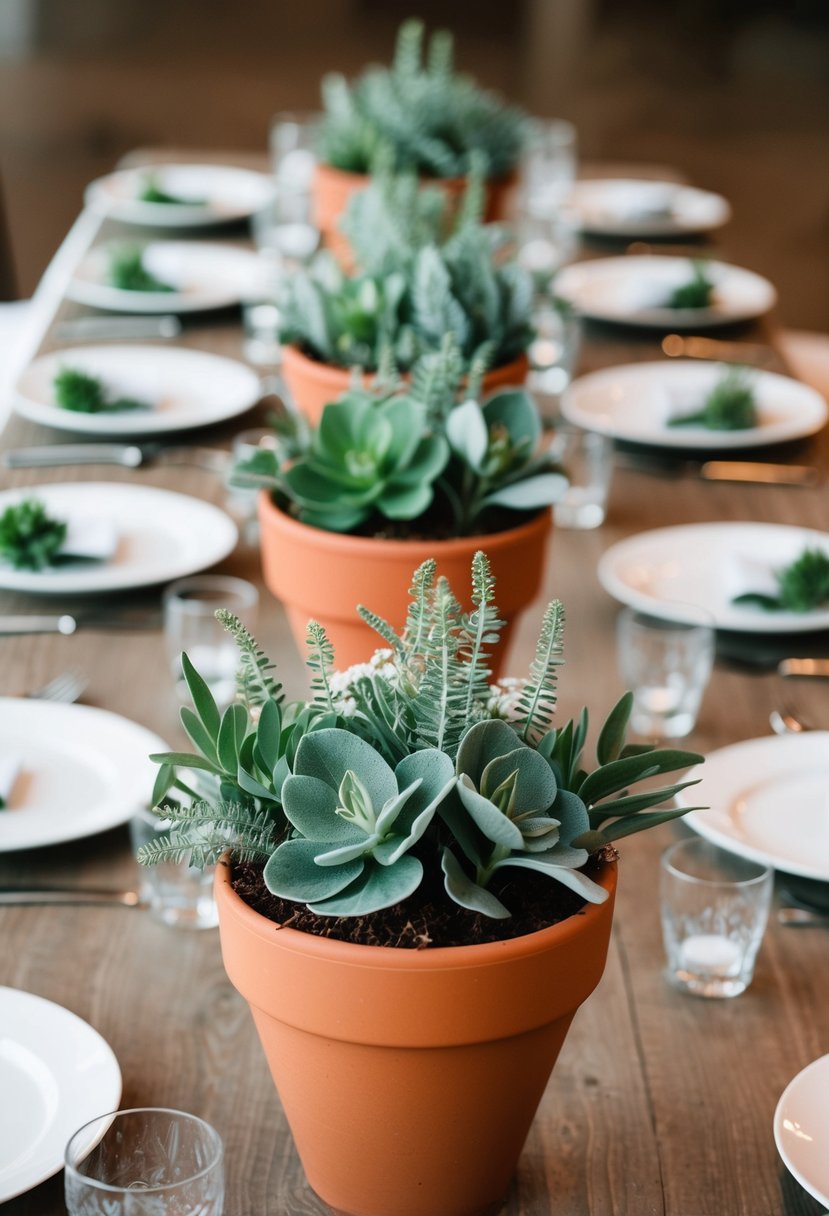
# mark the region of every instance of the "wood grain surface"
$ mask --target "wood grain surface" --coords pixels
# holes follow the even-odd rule
[[[605,978],[575,1021],[538,1113],[504,1211],[507,1216],[812,1216],[821,1209],[785,1172],[772,1139],[772,1114],[781,1091],[802,1067],[829,1049],[829,938],[825,929],[784,929],[770,923],[750,991],[732,1002],[703,1001],[678,994],[665,983],[657,894],[659,853],[684,829],[665,827],[623,843],[618,910]],[[196,1112],[217,1126],[226,1144],[227,1216],[321,1216],[325,1209],[306,1185],[246,1007],[224,976],[216,931],[185,933],[156,924],[146,912],[114,908],[0,908],[0,981],[61,1003],[88,1021],[111,1043],[124,1074],[123,1106],[166,1105]],[[562,719],[587,704],[597,722],[621,692],[615,662],[615,605],[597,583],[596,562],[610,543],[655,526],[726,519],[784,522],[829,530],[827,490],[705,484],[690,474],[657,475],[619,466],[614,477],[607,522],[597,531],[554,533],[543,598],[559,596],[568,607],[567,658],[560,700]],[[72,637],[0,638],[0,695],[34,686],[72,665],[90,675],[85,702],[123,714],[177,744],[183,742],[173,684],[160,630],[82,630]],[[134,886],[137,880],[126,827],[74,844],[0,856],[0,884]],[[771,672],[735,670],[723,663],[715,670],[691,744],[702,751],[769,733],[768,716],[780,691]],[[76,479],[123,481],[171,488],[222,504],[226,493],[216,476],[188,468],[87,468],[0,473],[0,487]],[[306,682],[280,607],[261,585],[257,548],[244,543],[220,569],[260,583],[260,635],[277,660],[289,694],[301,694]],[[660,356],[654,336],[595,325],[585,329],[580,370]],[[181,345],[241,357],[242,339],[239,314],[187,318]],[[3,1207],[8,1216],[53,1216],[64,1211],[60,1174]],[[57,442],[71,438],[12,418],[2,446]],[[537,630],[541,600],[517,630],[510,668],[524,672]],[[829,467],[829,435],[791,448],[784,456]],[[261,412],[193,439],[227,446],[231,434],[255,423]],[[0,611],[35,611],[44,603],[31,597],[3,595]],[[113,611],[137,604],[158,607],[158,592],[113,600]],[[737,334],[773,344],[773,320]],[[105,223],[95,240],[136,233]],[[64,301],[57,320],[85,312]],[[47,331],[41,350],[57,345]]]

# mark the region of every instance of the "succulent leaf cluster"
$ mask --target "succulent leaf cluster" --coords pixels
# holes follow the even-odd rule
[[[715,431],[726,431],[752,428],[758,425],[758,415],[755,395],[749,375],[744,367],[737,366],[728,369],[707,396],[700,409],[670,419],[669,426],[699,425]]]
[[[0,558],[18,570],[39,571],[53,564],[66,539],[67,523],[50,516],[44,503],[32,496],[8,507],[0,515]]]
[[[297,436],[277,438],[272,450],[262,451],[236,467],[232,480],[237,485],[274,491],[277,504],[294,512],[301,521],[330,531],[381,530],[385,521],[417,521],[418,532],[467,536],[503,525],[504,514],[518,522],[559,500],[568,483],[547,451],[541,449],[542,427],[534,400],[522,390],[504,390],[482,404],[472,396],[456,404],[462,384],[461,361],[450,335],[436,354],[419,363],[410,385],[386,395],[356,389],[324,407],[319,427],[307,433],[303,444]]]
[[[110,391],[101,379],[76,368],[66,366],[61,368],[54,378],[53,385],[56,404],[61,408],[78,413],[94,413],[124,411],[149,408],[148,403],[136,399],[117,396]]]
[[[525,118],[520,111],[507,106],[493,94],[481,89],[470,77],[455,72],[453,39],[447,31],[434,32],[424,55],[422,21],[409,20],[400,27],[392,67],[369,67],[352,83],[339,74],[331,74],[323,79],[322,93],[325,112],[321,138],[321,158],[325,163],[348,172],[369,173],[379,152],[389,156],[396,171],[408,170],[427,176],[446,178],[461,176],[469,170],[470,157],[475,151],[485,158],[488,176],[501,176],[515,167],[524,140]]]
[[[818,608],[829,603],[829,555],[817,548],[806,547],[794,561],[776,572],[777,594],[772,595],[761,592],[746,592],[734,598],[733,603],[753,606],[769,611],[785,611],[804,613]]]
[[[588,731],[587,711],[558,729],[552,725],[562,650],[563,607],[554,601],[545,613],[535,658],[509,721],[493,711],[489,654],[501,628],[488,559],[480,551],[472,561],[473,610],[464,610],[432,559],[414,573],[407,621],[401,634],[366,608],[359,609],[387,646],[381,662],[339,675],[332,670],[332,650],[319,624],[308,626],[313,688],[309,701],[286,707],[268,661],[247,632],[226,612],[222,618],[240,644],[245,666],[238,701],[220,715],[207,687],[186,658],[181,661],[195,709],[182,709],[182,720],[197,753],[166,753],[153,758],[161,765],[156,791],[162,814],[172,822],[169,838],[144,847],[142,862],[189,856],[196,865],[213,861],[229,847],[237,857],[261,857],[266,886],[279,897],[303,903],[319,916],[357,916],[402,903],[414,896],[427,874],[442,875],[446,898],[460,908],[503,920],[511,914],[493,887],[493,878],[506,868],[539,873],[574,890],[588,901],[601,902],[607,893],[583,871],[589,856],[618,839],[685,813],[660,806],[692,781],[632,792],[637,782],[700,762],[694,753],[624,743],[633,698],[627,693],[608,716],[597,741],[598,767],[589,772],[583,758]],[[207,791],[181,775],[189,769],[209,783]]]

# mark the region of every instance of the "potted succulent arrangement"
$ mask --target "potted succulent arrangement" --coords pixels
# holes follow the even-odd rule
[[[232,484],[265,490],[259,501],[263,571],[268,587],[284,605],[296,640],[301,648],[309,615],[323,622],[341,667],[368,659],[372,649],[373,633],[352,611],[361,588],[369,584],[381,614],[401,629],[405,618],[410,571],[433,554],[442,573],[459,586],[475,551],[486,545],[504,592],[502,607],[509,626],[540,591],[551,524],[550,507],[565,492],[567,481],[547,451],[541,450],[542,425],[533,399],[521,389],[505,390],[480,403],[481,368],[473,366],[465,378],[467,399],[456,404],[465,364],[450,333],[439,352],[421,358],[408,385],[391,384],[384,390],[355,389],[324,408],[318,428],[287,427],[274,447],[235,467]]]
[[[393,173],[387,163],[380,166],[368,188],[352,198],[344,223],[355,257],[357,272],[348,276],[328,252],[322,251],[307,269],[299,270],[285,282],[281,301],[284,380],[298,408],[313,421],[319,421],[323,406],[390,361],[405,376],[420,356],[438,350],[446,333],[452,334],[466,365],[485,363],[485,391],[525,381],[528,369],[526,351],[532,339],[533,284],[531,276],[506,254],[509,239],[503,229],[482,223],[483,172],[478,159],[458,211],[449,217],[443,197],[435,190],[419,189],[415,176]]]
[[[194,704],[181,718],[197,753],[161,753],[155,796],[171,826],[168,838],[145,846],[141,861],[189,858],[197,866],[222,859],[216,882],[223,958],[230,979],[248,1001],[309,1182],[331,1209],[350,1216],[477,1216],[498,1211],[572,1016],[600,980],[608,946],[617,873],[614,841],[682,814],[686,808],[653,810],[691,782],[631,792],[637,782],[700,762],[694,753],[625,745],[630,693],[612,711],[597,737],[595,770],[585,764],[588,712],[558,728],[553,723],[564,616],[560,602],[548,604],[528,679],[494,686],[487,654],[500,626],[488,560],[478,552],[472,566],[474,611],[466,613],[431,560],[415,571],[407,621],[401,634],[363,608],[385,645],[367,666],[335,673],[330,643],[316,621],[307,625],[312,692],[308,701],[286,706],[271,664],[245,629],[227,612],[218,614],[240,644],[238,699],[223,714],[185,655],[181,661]]]
[[[425,57],[423,51],[423,23],[412,19],[400,27],[392,67],[370,67],[352,84],[339,74],[326,75],[321,86],[324,111],[320,135],[319,161],[313,185],[315,221],[329,247],[344,254],[348,247],[337,227],[352,194],[364,188],[379,154],[389,158],[395,172],[409,172],[436,183],[450,202],[461,194],[475,153],[484,160],[486,179],[485,217],[489,220],[503,220],[508,195],[525,138],[526,118],[519,110],[507,106],[495,95],[480,88],[470,77],[455,72],[453,38],[446,30],[432,34]]]

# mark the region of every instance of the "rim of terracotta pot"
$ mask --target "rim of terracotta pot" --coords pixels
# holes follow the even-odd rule
[[[518,540],[527,539],[550,529],[552,521],[552,508],[544,508],[530,520],[499,532],[441,539],[426,539],[398,540],[379,537],[365,537],[330,531],[307,524],[293,518],[273,502],[270,491],[262,490],[260,494],[260,515],[272,515],[284,531],[291,532],[304,543],[322,549],[330,548],[332,543],[349,550],[356,556],[366,557],[376,554],[377,546],[382,546],[383,553],[389,557],[403,557],[419,550],[430,552],[437,547],[444,556],[461,555],[473,546],[488,553],[504,547],[512,547]]]
[[[301,368],[312,368],[315,379],[338,386],[338,394],[347,390],[350,382],[352,369],[336,366],[316,359],[308,355],[296,344],[288,344],[283,347],[283,363],[286,359]],[[513,367],[522,368],[528,363],[528,356],[525,350],[509,361],[491,368],[483,377],[483,384],[486,385],[487,377],[501,375]],[[517,380],[516,387],[523,387],[522,383]],[[371,378],[375,373],[363,373]]]
[[[281,946],[293,952],[361,967],[426,972],[499,965],[507,954],[513,959],[526,957],[558,944],[563,944],[589,930],[604,914],[604,904],[586,903],[584,909],[547,928],[501,941],[460,946],[434,947],[422,950],[385,946],[373,946],[341,941],[278,925],[248,905],[232,887],[230,856],[226,853],[216,868],[216,896],[219,901],[226,902],[228,911],[261,939],[273,945],[276,932]],[[612,898],[617,885],[618,863],[614,860],[603,862],[601,870],[594,878]]]

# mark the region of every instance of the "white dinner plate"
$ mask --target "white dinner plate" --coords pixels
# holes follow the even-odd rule
[[[713,618],[716,628],[755,633],[795,633],[829,628],[829,606],[803,613],[781,611],[773,612],[731,602],[734,597],[753,590],[774,591],[772,572],[791,564],[806,547],[821,549],[829,557],[829,533],[784,525],[743,522],[720,522],[666,528],[638,533],[608,548],[599,561],[598,574],[601,584],[617,601],[659,618],[678,621],[689,620],[688,606],[705,609]]]
[[[19,768],[5,808],[0,811],[0,853],[52,845],[93,835],[123,824],[150,803],[157,768],[149,759],[150,754],[167,750],[164,741],[141,726],[111,712],[88,706],[9,697],[0,699],[0,761],[8,757]]]
[[[756,273],[724,263],[705,259],[707,274],[714,286],[713,305],[705,308],[675,309],[665,303],[673,290],[690,280],[694,265],[689,258],[644,255],[594,259],[565,267],[555,279],[556,293],[572,305],[576,312],[587,318],[668,331],[714,327],[755,318],[768,312],[776,302],[776,292],[771,283]]]
[[[776,1107],[773,1124],[775,1143],[788,1170],[813,1198],[825,1206],[829,1206],[829,1055],[824,1055],[803,1069],[786,1087]]]
[[[774,735],[732,744],[708,754],[705,763],[687,773],[688,780],[700,779],[700,783],[676,796],[680,805],[705,805],[707,809],[688,812],[682,822],[705,838],[730,852],[793,875],[829,883],[829,732],[812,731],[801,734]]]
[[[23,1193],[56,1174],[63,1166],[65,1147],[73,1132],[91,1119],[117,1108],[122,1092],[121,1073],[113,1051],[99,1033],[74,1013],[44,998],[14,988],[0,987],[0,1190],[0,1204]]]
[[[754,393],[758,416],[758,426],[732,431],[715,431],[700,425],[669,426],[670,418],[700,410],[707,397],[728,371],[728,366],[714,362],[667,359],[659,362],[624,365],[592,373],[575,380],[563,394],[561,406],[564,418],[579,426],[617,439],[672,449],[737,449],[781,443],[814,434],[825,425],[829,411],[822,395],[810,387],[789,377],[751,368],[745,375]]]
[[[128,242],[98,246],[89,251],[79,264],[67,290],[68,297],[87,306],[116,311],[149,314],[180,313],[223,308],[237,304],[260,291],[262,270],[255,254],[251,251],[224,244],[191,241],[156,241],[142,246],[145,269],[174,288],[171,292],[126,290],[111,285],[109,279],[111,257],[114,248],[123,248]]]
[[[670,236],[712,231],[729,221],[731,210],[727,200],[718,194],[673,182],[630,179],[595,179],[576,182],[568,196],[567,208],[582,232],[603,236],[624,238]]]
[[[273,182],[268,175],[237,167],[191,164],[157,164],[119,171],[93,181],[86,190],[86,205],[122,222],[161,227],[198,227],[245,219],[264,207],[273,195]],[[150,179],[162,190],[174,197],[194,202],[159,203],[142,201],[140,195]]]
[[[116,591],[159,584],[204,570],[224,559],[235,547],[238,535],[236,525],[222,510],[199,499],[150,486],[121,483],[74,482],[38,485],[0,492],[0,515],[9,506],[31,497],[42,500],[50,516],[75,524],[81,532],[84,520],[108,520],[114,525],[118,540],[113,558],[102,562],[73,562],[39,571],[17,570],[0,560],[0,588],[52,595],[82,594]]]
[[[83,434],[118,436],[154,435],[205,426],[236,417],[251,408],[261,396],[260,378],[247,366],[233,360],[186,348],[133,345],[77,347],[56,351],[39,358],[28,367],[16,384],[16,409],[19,414],[41,425]],[[120,412],[78,413],[57,406],[53,384],[56,374],[65,367],[99,378],[114,395],[148,402],[153,408]]]

